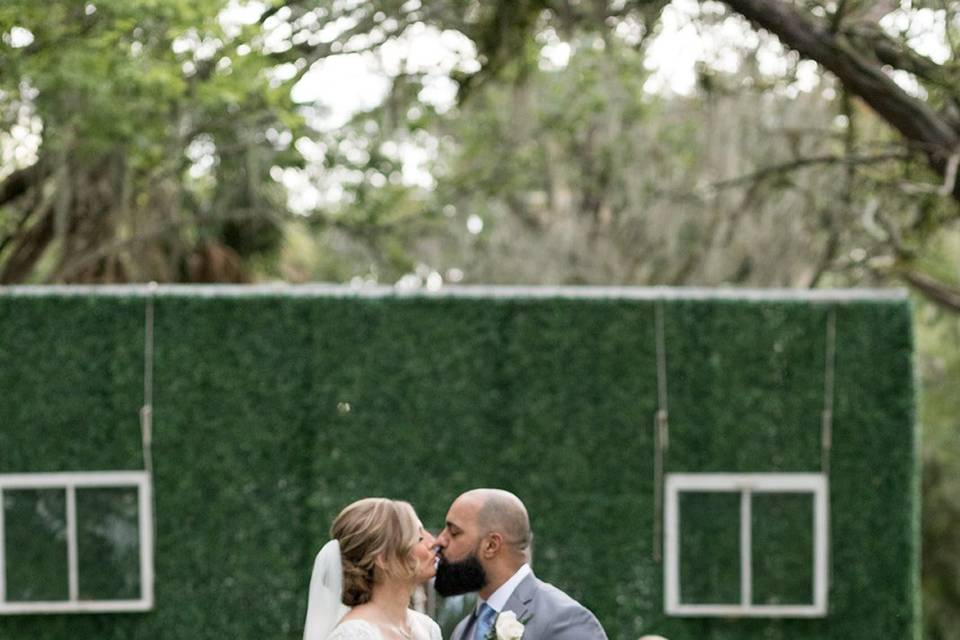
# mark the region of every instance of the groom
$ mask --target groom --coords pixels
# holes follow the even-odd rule
[[[523,640],[607,640],[603,628],[592,613],[559,589],[536,578],[528,565],[532,538],[527,511],[522,502],[512,493],[494,489],[476,489],[460,495],[449,508],[444,529],[436,540],[441,554],[435,581],[435,590],[443,597],[478,592],[478,603],[473,613],[458,624],[449,640],[483,640],[496,637],[496,620],[502,616],[501,626],[514,632],[506,634],[511,638],[520,638],[521,627],[511,621],[511,612],[522,626]]]

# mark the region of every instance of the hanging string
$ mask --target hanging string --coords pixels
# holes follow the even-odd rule
[[[830,308],[827,319],[824,388],[824,407],[821,418],[821,470],[829,478],[831,466],[831,459],[833,431],[834,391],[836,348],[836,315],[835,308]]]
[[[144,344],[144,402],[140,412],[141,430],[144,468],[151,476],[153,471],[152,458],[152,414],[153,382],[154,340],[154,306],[157,283],[152,281],[148,286],[148,292],[146,298]]]
[[[668,420],[668,403],[665,338],[664,329],[664,313],[662,301],[656,306],[657,357],[658,379],[658,395],[657,430],[660,445],[663,450],[667,449],[669,445]]]
[[[655,331],[657,366],[658,396],[658,409],[655,414],[653,427],[655,447],[654,470],[654,506],[653,557],[655,562],[661,562],[662,532],[662,509],[664,465],[665,453],[669,445],[667,392],[666,351],[664,329],[664,311],[662,302],[657,302],[655,308]]]

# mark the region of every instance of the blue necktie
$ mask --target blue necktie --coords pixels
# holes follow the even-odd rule
[[[481,604],[474,633],[474,640],[485,640],[490,631],[493,626],[496,615],[496,611],[485,602]]]

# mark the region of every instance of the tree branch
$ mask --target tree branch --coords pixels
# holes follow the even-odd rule
[[[707,186],[708,189],[724,189],[748,183],[760,181],[773,176],[791,172],[801,168],[818,165],[843,164],[848,166],[874,164],[891,161],[903,161],[909,159],[910,155],[902,152],[870,155],[855,154],[849,155],[828,155],[799,158],[792,161],[776,165],[769,166],[751,173],[713,183]]]
[[[932,301],[954,312],[960,313],[960,289],[940,281],[928,275],[912,269],[903,269],[898,272],[900,277],[922,293]]]
[[[861,55],[845,38],[830,31],[799,12],[788,3],[781,0],[724,0],[727,5],[760,27],[778,36],[784,44],[796,50],[804,57],[815,61],[836,75],[848,90],[865,101],[888,123],[914,145],[924,150],[930,164],[941,176],[945,175],[948,160],[960,147],[960,134],[947,119],[921,100],[910,96],[885,74],[880,66]],[[952,196],[960,202],[960,185],[955,185]]]
[[[898,42],[885,33],[876,25],[864,25],[860,24],[844,29],[842,33],[872,52],[879,62],[910,73],[923,80],[941,87],[956,94],[960,88],[955,75],[933,60]]]
[[[0,206],[12,201],[27,193],[30,187],[44,179],[46,175],[44,163],[38,161],[32,165],[23,169],[16,171],[8,176],[0,185]]]
[[[19,282],[28,275],[30,271],[46,250],[54,235],[54,218],[51,206],[41,213],[41,218],[31,227],[19,237],[19,242],[12,250],[5,264],[0,265],[0,284],[7,284]]]
[[[124,251],[141,246],[164,236],[179,233],[187,223],[180,220],[169,220],[153,224],[130,237],[117,239],[91,248],[88,252],[73,256],[49,276],[48,282],[68,282],[85,269],[104,259],[117,256]],[[255,209],[240,209],[203,221],[210,224],[231,221],[273,219],[279,222],[280,218],[263,211]]]

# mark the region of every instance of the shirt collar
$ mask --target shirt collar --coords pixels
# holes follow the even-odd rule
[[[495,591],[485,603],[498,613],[501,612],[517,587],[532,571],[528,564],[524,564],[518,569],[516,573]],[[478,599],[478,611],[480,605],[485,601]]]

